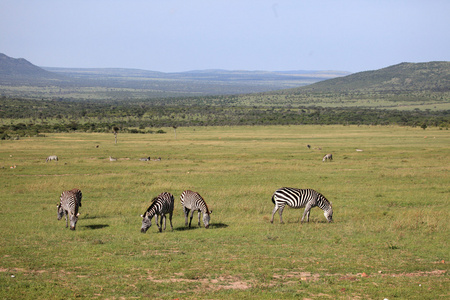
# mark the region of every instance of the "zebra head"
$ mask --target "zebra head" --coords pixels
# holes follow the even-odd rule
[[[58,206],[57,204],[57,219],[60,220],[61,220],[62,216],[63,218],[64,212],[64,211],[62,207],[61,202]]]
[[[143,216],[142,214],[141,217],[143,218],[142,220],[141,233],[146,233],[146,231],[150,228],[152,224],[151,223],[151,219],[146,212]]]
[[[211,211],[208,212],[204,214],[203,215],[203,221],[205,228],[209,228],[210,218],[210,214],[213,212]]]
[[[332,215],[333,215],[333,211],[331,206],[331,202],[330,205],[329,209],[324,211],[324,215],[327,220],[329,223],[332,222],[333,222]]]
[[[70,230],[75,230],[76,224],[78,220],[78,215],[79,217],[80,213],[73,214],[69,212],[70,226]]]

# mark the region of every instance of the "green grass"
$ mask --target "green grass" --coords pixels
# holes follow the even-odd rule
[[[176,140],[171,127],[164,130],[169,133],[156,135],[118,134],[118,144],[114,144],[114,135],[89,133],[49,134],[44,138],[26,138],[16,141],[0,141],[0,184],[1,188],[0,233],[0,297],[4,299],[92,298],[223,299],[337,299],[446,299],[450,296],[448,270],[449,250],[449,173],[450,137],[447,130],[394,127],[316,126],[255,127],[179,127]],[[320,208],[312,209],[310,224],[299,223],[303,210],[285,209],[283,216],[286,224],[279,224],[278,214],[273,225],[269,222],[272,209],[271,194],[282,186],[317,189],[333,203],[335,223],[327,224]],[[153,197],[165,190],[175,195],[174,229],[159,233],[154,223],[145,235],[140,233],[141,217]],[[185,229],[179,197],[184,188],[200,192],[213,211],[210,229],[199,228]],[[83,191],[83,204],[76,231],[66,230],[64,220],[57,222],[56,207],[61,192],[77,187]],[[59,162],[44,163],[47,155],[59,155]],[[161,161],[140,162],[139,157],[162,157]],[[333,152],[333,162],[322,163],[322,156]],[[109,156],[118,157],[118,162],[109,162]]]

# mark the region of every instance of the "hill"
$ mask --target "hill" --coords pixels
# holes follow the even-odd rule
[[[33,84],[33,83],[37,84],[43,81],[61,80],[65,78],[60,75],[47,71],[31,63],[25,59],[21,58],[15,59],[0,53],[0,84],[14,84],[18,81],[22,81],[24,83]]]
[[[295,89],[298,92],[334,92],[377,91],[391,92],[400,91],[423,91],[425,90],[441,92],[450,90],[450,62],[441,61],[443,62],[412,63],[402,63],[377,70],[355,73],[344,77],[336,78],[312,84],[307,87]]]
[[[278,72],[256,71],[199,70],[186,72],[168,73],[136,69],[110,68],[60,68],[40,67],[36,66],[24,59],[14,59],[1,53],[0,66],[0,96],[13,97],[20,97],[30,99],[102,100],[106,100],[121,101],[119,100],[177,97],[212,95],[241,94],[271,91],[302,86],[328,79],[349,74],[348,72],[334,71],[282,71]],[[30,91],[29,86],[34,87]]]
[[[376,70],[356,73],[311,84],[307,86],[251,95],[243,95],[233,102],[249,105],[284,106],[298,107],[303,106],[338,107],[360,107],[386,109],[412,110],[417,109],[450,110],[450,62],[427,62],[425,63],[403,63]]]

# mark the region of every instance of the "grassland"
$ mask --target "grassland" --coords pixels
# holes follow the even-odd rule
[[[450,298],[448,269],[449,251],[449,174],[450,136],[447,130],[394,127],[344,126],[243,126],[239,127],[179,127],[175,138],[173,128],[162,128],[169,133],[154,135],[119,134],[118,144],[114,144],[114,134],[91,133],[49,134],[45,137],[0,141],[0,177],[1,195],[0,226],[0,298],[5,299],[113,298],[202,299],[446,299]],[[286,224],[279,224],[277,215],[273,225],[269,221],[273,205],[270,200],[272,193],[281,186],[313,188],[321,192],[333,203],[335,223],[326,223],[320,208],[312,209],[310,223],[302,224],[298,220],[303,210],[285,209],[283,216]],[[140,233],[141,217],[151,199],[164,190],[176,195],[174,229],[159,234],[154,224],[145,235]],[[185,188],[200,192],[213,211],[211,229],[199,228],[185,229],[178,197]],[[83,191],[83,204],[76,231],[67,230],[63,221],[56,221],[56,207],[61,191],[76,187]],[[321,157],[327,153],[333,153],[334,161],[323,164]],[[59,155],[59,162],[44,163],[47,155]],[[162,157],[161,161],[140,162],[139,157]],[[118,157],[118,162],[109,162],[109,156]]]

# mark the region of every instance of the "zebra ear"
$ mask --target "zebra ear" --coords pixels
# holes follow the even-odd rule
[[[139,216],[142,218],[144,218],[144,216],[142,215]]]
[[[213,211],[211,210],[210,209],[209,214],[212,214]]]
[[[77,217],[80,216],[80,213],[77,213],[76,217],[77,215]]]

